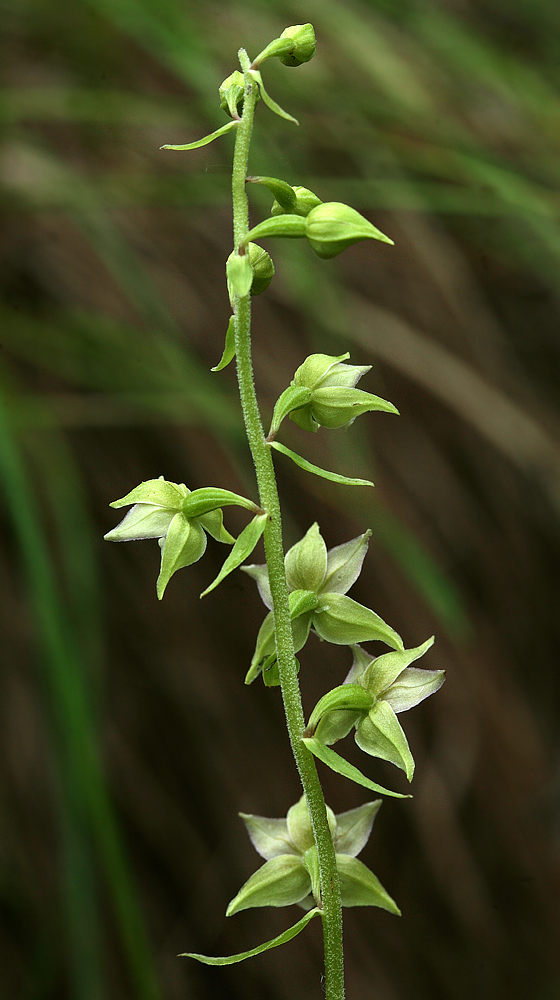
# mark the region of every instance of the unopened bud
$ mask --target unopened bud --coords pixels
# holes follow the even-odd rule
[[[295,205],[288,210],[281,205],[278,200],[275,200],[271,208],[271,215],[274,216],[284,214],[288,211],[299,216],[306,217],[312,209],[322,204],[321,200],[311,191],[305,187],[297,186],[292,188],[296,197]]]
[[[250,263],[253,273],[253,278],[250,293],[253,295],[257,295],[263,292],[270,284],[275,272],[274,264],[271,257],[263,248],[252,242],[247,245],[247,251]]]
[[[306,219],[306,236],[311,247],[321,258],[331,258],[336,256],[349,246],[357,242],[368,239],[376,239],[393,245],[393,241],[382,233],[358,212],[346,204],[335,202],[321,203],[309,212]]]
[[[242,114],[244,98],[244,75],[238,70],[234,70],[223,82],[219,88],[220,106],[231,118],[239,118]],[[260,95],[257,91],[257,100],[260,99]]]
[[[294,43],[292,49],[287,52],[279,54],[279,58],[282,63],[287,66],[298,66],[310,60],[314,55],[316,48],[316,39],[314,29],[312,23],[308,23],[301,25],[294,25],[287,28],[281,33],[280,39],[288,39]]]

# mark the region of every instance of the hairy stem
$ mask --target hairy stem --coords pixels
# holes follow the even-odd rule
[[[250,295],[236,300],[235,315],[235,340],[239,389],[247,435],[255,466],[261,506],[269,513],[264,539],[273,605],[276,649],[281,687],[289,737],[309,808],[318,853],[323,912],[326,1000],[344,1000],[344,988],[341,899],[334,847],[327,819],[324,798],[313,757],[300,739],[305,727],[293,642],[285,570],[280,507],[270,447],[264,436],[254,384],[250,334],[251,314]],[[245,74],[245,92],[242,120],[236,131],[232,184],[235,248],[239,246],[249,230],[247,200],[245,186],[249,150],[257,92],[257,86],[248,73],[249,59],[242,49],[239,57]]]

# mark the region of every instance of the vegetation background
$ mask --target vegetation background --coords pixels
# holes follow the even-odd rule
[[[208,969],[175,956],[186,949],[222,955],[249,947],[286,927],[291,913],[251,910],[225,922],[225,906],[258,862],[236,813],[283,815],[300,794],[284,731],[278,691],[242,684],[263,610],[252,581],[237,573],[201,603],[197,597],[220,567],[225,550],[211,542],[204,560],[174,578],[160,606],[155,596],[157,545],[108,546],[101,537],[117,520],[107,504],[152,477],[254,492],[232,370],[214,374],[229,316],[223,264],[231,248],[229,193],[231,136],[192,153],[159,152],[161,144],[192,141],[223,124],[216,87],[235,66],[239,44],[254,54],[288,24],[313,21],[318,37],[317,57],[296,73],[273,61],[265,67],[268,91],[301,121],[299,130],[259,106],[251,169],[309,186],[325,200],[347,200],[394,238],[395,246],[359,244],[334,261],[320,262],[297,242],[271,243],[278,276],[254,307],[256,376],[266,416],[306,354],[320,350],[374,366],[362,385],[394,401],[403,416],[370,415],[346,431],[306,436],[289,425],[281,438],[321,465],[376,480],[375,491],[343,489],[307,476],[277,456],[289,545],[317,518],[329,547],[373,527],[371,551],[353,594],[391,622],[411,647],[436,632],[437,642],[425,665],[449,672],[441,693],[405,720],[418,765],[412,801],[386,801],[363,857],[399,902],[402,920],[372,909],[346,912],[348,996],[388,1000],[552,1000],[559,997],[559,706],[560,409],[560,7],[551,0],[134,0],[2,0],[0,200],[1,204],[0,505],[3,663],[0,679],[0,994],[13,1000],[177,1000],[187,997],[319,997],[320,929],[313,926],[289,946],[232,969]],[[347,674],[349,653],[310,641],[303,657],[302,682],[306,707]],[[355,786],[324,773],[327,800],[337,812],[366,800]],[[404,788],[396,770],[361,759],[369,775]],[[253,191],[253,220],[268,213],[269,197]],[[231,513],[229,527],[241,528],[244,515]]]

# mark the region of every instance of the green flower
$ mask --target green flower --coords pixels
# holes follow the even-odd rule
[[[342,363],[350,356],[346,353],[339,356],[329,356],[321,354],[310,355],[296,371],[290,385],[279,397],[274,409],[268,440],[272,440],[276,435],[286,415],[302,429],[315,432],[322,426],[331,429],[347,427],[360,415],[366,412],[377,410],[398,414],[398,410],[389,402],[375,395],[356,389],[356,384],[364,374],[370,371],[371,366],[359,366]]]
[[[308,910],[315,904],[321,906],[321,897],[318,862],[308,807],[304,795],[291,809],[284,820],[241,814],[254,847],[267,862],[251,876],[228,906],[227,916],[248,908],[268,905],[281,906],[296,903]],[[396,914],[401,912],[374,874],[356,858],[366,844],[381,803],[380,798],[337,816],[327,806],[327,818],[333,838],[343,906],[371,905],[380,907]]]
[[[358,645],[353,647],[354,659],[352,667],[343,685],[332,690],[319,701],[310,718],[305,735],[313,735],[325,745],[331,745],[346,736],[355,728],[355,741],[361,749],[372,756],[389,761],[404,770],[410,782],[414,771],[414,761],[404,732],[397,718],[397,714],[413,708],[440,688],[446,678],[443,670],[425,670],[409,666],[430,648],[434,641],[432,637],[419,647],[387,653],[377,657],[370,656]]]
[[[345,645],[372,640],[382,640],[395,649],[403,649],[401,637],[375,613],[345,595],[358,578],[368,546],[370,531],[328,551],[316,522],[301,540],[288,551],[285,562],[292,618],[295,652],[299,651],[306,643],[311,628],[322,640]],[[271,672],[270,678],[265,675],[265,683],[278,683],[274,643],[272,604],[267,565],[249,565],[240,567],[256,581],[262,601],[270,611],[260,629],[252,662],[245,683],[250,683],[264,669]]]
[[[161,565],[156,587],[160,601],[172,575],[179,569],[190,565],[199,560],[205,552],[207,543],[206,532],[219,541],[231,544],[235,541],[224,527],[222,510],[216,509],[194,516],[188,512],[187,499],[192,492],[184,485],[167,482],[162,477],[143,483],[121,499],[109,505],[114,508],[132,505],[131,509],[114,529],[105,534],[104,539],[117,542],[157,538],[161,549]]]

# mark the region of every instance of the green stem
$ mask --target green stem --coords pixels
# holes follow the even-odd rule
[[[344,1000],[344,987],[341,898],[334,847],[327,820],[325,802],[313,757],[301,739],[305,726],[294,649],[285,571],[280,505],[270,447],[265,440],[254,384],[250,335],[251,309],[249,296],[237,299],[235,311],[235,339],[239,390],[248,439],[255,466],[261,506],[270,514],[264,538],[273,606],[276,648],[282,695],[290,741],[310,812],[318,854],[323,911],[326,1000]],[[245,51],[240,50],[240,61],[245,73],[245,94],[242,120],[236,132],[232,185],[235,248],[239,246],[249,230],[247,198],[245,188],[249,150],[256,99],[256,85],[248,74],[249,61]]]

